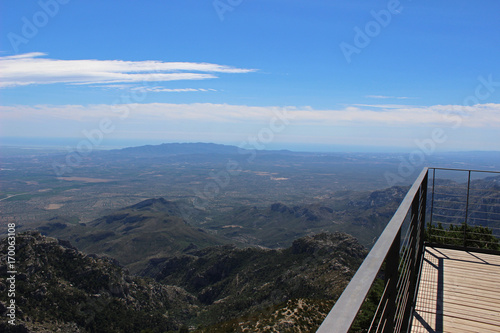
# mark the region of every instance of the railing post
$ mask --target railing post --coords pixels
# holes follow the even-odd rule
[[[433,220],[434,202],[435,186],[436,170],[434,167],[433,171],[432,186],[432,192],[431,205],[430,220],[430,224],[432,227]],[[428,177],[428,172],[427,175]]]
[[[425,238],[426,220],[427,214],[427,208],[428,186],[428,171],[422,182],[421,189],[422,202],[420,210],[420,225],[419,229],[420,235],[420,251],[419,255],[421,255],[423,251],[424,244]],[[434,179],[433,181],[433,192],[434,190]],[[421,256],[419,256],[419,261],[421,260]],[[434,193],[431,194],[434,195]]]
[[[421,260],[421,256],[423,252],[425,234],[426,222],[426,209],[427,205],[428,185],[428,172],[423,179],[418,194],[418,196],[414,199],[418,201],[415,204],[416,210],[417,210],[415,218],[416,218],[415,224],[416,234],[416,241],[415,246],[417,250],[415,254],[417,262],[417,269]]]
[[[465,219],[464,224],[463,241],[463,245],[465,249],[467,246],[467,225],[469,206],[470,182],[471,184],[471,170],[469,170],[468,172],[468,176],[467,195],[466,200]]]
[[[386,260],[385,281],[387,285],[387,309],[384,316],[381,320],[384,324],[384,333],[394,333],[395,317],[397,292],[397,286],[399,275],[398,267],[399,269],[400,250],[401,234],[401,230],[400,228],[395,238],[387,255]]]

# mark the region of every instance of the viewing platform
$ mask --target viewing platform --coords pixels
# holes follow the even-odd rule
[[[424,257],[411,330],[416,333],[439,332],[500,332],[500,256],[489,254],[432,247],[425,247],[424,252]]]
[[[406,196],[345,290],[319,328],[317,333],[338,332],[382,332],[455,333],[500,332],[500,172],[436,168],[424,168],[408,192]],[[373,299],[381,299],[373,305]]]

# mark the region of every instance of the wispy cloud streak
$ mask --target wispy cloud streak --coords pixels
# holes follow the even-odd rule
[[[0,57],[0,88],[31,85],[60,83],[71,84],[109,84],[143,82],[155,82],[185,80],[201,80],[217,78],[219,73],[228,73],[232,74],[253,72],[255,69],[245,69],[209,63],[175,62],[147,61],[101,60],[90,59],[78,60],[64,60],[45,58],[46,54],[37,52],[13,56]]]
[[[411,99],[411,97],[399,96],[395,96],[377,95],[367,95],[366,98],[379,99]]]

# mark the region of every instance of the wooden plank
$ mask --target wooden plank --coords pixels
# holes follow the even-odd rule
[[[465,284],[469,279],[458,278],[454,278],[445,278],[442,288],[448,292],[462,293],[467,295],[471,295],[479,297],[483,297],[482,296],[493,299],[500,299],[500,294],[497,292],[500,291],[500,285],[492,283],[484,283],[483,285],[479,285],[483,282],[481,282],[477,285]],[[427,288],[422,290],[428,290],[428,292],[435,290],[437,292],[439,287],[436,280],[423,280],[420,284],[420,288]]]
[[[454,289],[456,292],[460,292],[477,294],[478,296],[483,295],[493,298],[500,298],[500,296],[498,293],[500,285],[494,283],[478,282],[477,285],[473,282],[475,279],[470,279],[457,277],[453,277],[445,275],[444,280],[444,285]]]
[[[423,323],[414,317],[412,324],[412,333],[428,333],[435,332],[435,327],[436,315],[428,313],[419,313],[424,322]],[[468,333],[489,332],[491,331],[487,331],[479,330],[475,327],[469,327],[458,324],[453,322],[448,319],[446,321],[443,317],[443,333]],[[497,332],[496,330],[492,332]]]
[[[492,304],[500,304],[500,296],[495,293],[478,295],[472,286],[467,289],[465,288],[459,288],[455,286],[448,285],[444,285],[442,290],[445,298],[446,296],[451,294],[455,294],[459,297],[463,297],[470,300],[470,299],[474,300],[479,297]],[[423,287],[435,287],[435,285],[429,284],[428,285],[424,284]],[[436,295],[437,298],[437,292],[433,293],[427,292],[427,295]]]
[[[485,309],[489,309],[494,306],[499,304],[491,301],[493,300],[486,298],[478,298],[474,296],[461,294],[448,294],[445,299],[452,303],[457,302],[461,302],[477,308]],[[420,298],[416,301],[418,305],[420,301],[424,305],[433,302],[437,302],[437,294],[432,295],[428,294],[422,294]],[[440,301],[444,301],[444,298],[440,298]]]
[[[414,315],[413,322],[415,326],[412,326],[412,332],[429,332],[426,327],[426,326],[434,330],[436,329],[436,319],[438,315],[441,315],[443,326],[443,332],[500,332],[500,325],[498,320],[485,320],[484,318],[472,316],[462,312],[454,312],[450,313],[445,310],[446,314],[422,311],[416,311],[426,325],[425,327]],[[463,310],[467,313],[467,308]]]
[[[452,260],[471,262],[475,262],[487,265],[496,266],[497,268],[500,264],[500,258],[497,257],[499,256],[492,255],[488,255],[476,253],[467,255],[462,254],[458,254],[456,255],[451,253],[447,253],[448,257]],[[457,251],[455,252],[459,252],[461,251]]]
[[[445,264],[443,269],[443,273],[447,274],[450,278],[468,278],[473,281],[477,284],[476,280],[477,281],[482,281],[486,282],[500,284],[494,277],[500,275],[500,271],[483,270],[476,270],[476,275],[469,270],[475,267],[470,267],[468,271],[466,268],[450,266]]]
[[[469,319],[465,319],[458,317],[449,316],[445,315],[443,318],[443,329],[445,326],[447,330],[451,330],[453,332],[462,332],[465,330],[469,330],[475,332],[500,332],[500,326],[474,321]]]
[[[486,264],[495,265],[500,265],[500,256],[493,254],[482,253],[470,251],[465,251],[446,249],[431,249],[429,252],[433,253],[439,256],[445,255],[453,259],[465,259],[473,261],[481,262]]]
[[[495,290],[499,290],[500,285],[499,284],[486,281],[477,281],[477,284],[468,284],[467,282],[474,279],[459,277],[451,277],[445,274],[444,283],[455,288],[458,292],[462,288],[468,291],[470,288],[475,294],[480,295],[484,294],[487,295],[494,295],[496,294],[492,294]],[[495,295],[500,297],[500,295],[497,294]]]
[[[481,309],[469,307],[463,304],[455,304],[448,302],[443,302],[443,310],[439,310],[435,313],[447,316],[456,316],[461,318],[494,325],[500,325],[500,315],[497,311]]]
[[[484,265],[490,267],[496,267],[496,268],[500,267],[496,262],[492,263],[490,259],[484,260],[479,259],[481,258],[471,257],[462,257],[464,258],[456,257],[450,257],[446,258],[438,256],[437,256],[439,260],[440,259],[446,260],[452,262],[453,262],[474,263]]]
[[[469,267],[474,267],[474,269],[489,271],[500,271],[500,266],[490,265],[482,263],[474,262],[470,262],[466,261],[458,260],[443,259],[447,266],[460,268]]]
[[[468,252],[456,250],[443,249],[435,250],[437,249],[432,249],[428,252],[440,258],[455,260],[461,260],[482,263],[487,265],[498,266],[500,265],[500,256],[496,255],[488,254],[473,252]]]

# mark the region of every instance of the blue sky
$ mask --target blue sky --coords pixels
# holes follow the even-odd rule
[[[212,142],[270,148],[380,150],[413,150],[431,139],[438,150],[500,150],[500,33],[500,1],[432,1],[428,0],[374,1],[217,0],[125,1],[64,0],[18,1],[0,0],[0,144],[37,138],[56,139],[68,146],[75,146],[95,133],[95,148],[118,144],[136,144],[170,142]]]

